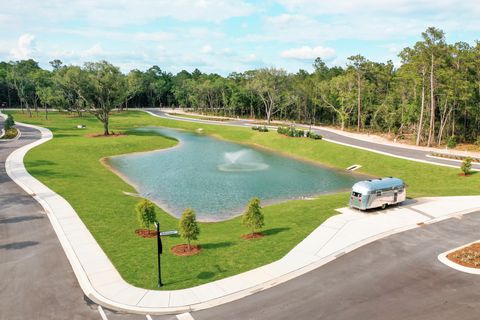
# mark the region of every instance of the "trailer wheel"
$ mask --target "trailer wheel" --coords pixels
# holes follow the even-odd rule
[[[385,203],[381,206],[382,210],[383,210],[387,208],[388,204],[386,203]]]

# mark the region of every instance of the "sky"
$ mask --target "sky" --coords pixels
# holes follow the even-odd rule
[[[349,56],[360,54],[373,61],[384,62],[390,60],[399,65],[398,53],[405,47],[410,46],[421,39],[421,34],[429,25],[445,30],[448,43],[464,41],[473,45],[475,40],[480,39],[480,0],[287,0],[250,1],[246,0],[84,0],[80,1],[42,0],[0,0],[0,49],[0,61],[6,61],[33,58],[44,68],[49,68],[49,60],[60,59],[66,64],[80,65],[87,61],[106,60],[120,67],[124,73],[132,69],[145,70],[156,64],[163,70],[174,73],[183,70],[192,71],[197,68],[204,72],[226,74],[264,67],[279,67],[293,73],[301,69],[311,71],[314,59],[319,56],[330,66],[337,65],[344,66]]]

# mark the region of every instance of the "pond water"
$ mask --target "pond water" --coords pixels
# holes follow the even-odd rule
[[[169,149],[150,152],[118,156],[109,159],[110,165],[134,186],[143,197],[150,199],[175,216],[179,217],[185,208],[192,208],[196,211],[198,219],[206,221],[224,220],[242,213],[251,197],[259,197],[263,205],[278,202],[283,200],[304,198],[322,193],[349,189],[355,182],[360,180],[358,176],[312,164],[234,143],[224,141],[204,135],[178,130],[154,127],[138,129],[144,131],[153,131],[164,136],[175,138],[180,141],[179,145]]]

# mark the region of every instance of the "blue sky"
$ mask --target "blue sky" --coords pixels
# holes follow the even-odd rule
[[[422,33],[428,26],[435,26],[446,31],[448,42],[464,41],[474,44],[474,40],[480,39],[480,6],[477,0],[456,1],[452,0],[349,0],[276,0],[259,1],[237,0],[177,0],[173,1],[159,0],[152,1],[136,0],[94,0],[72,1],[48,0],[2,0],[0,15],[0,60],[6,61],[32,58],[40,62],[41,67],[49,67],[48,61],[57,58],[68,64],[81,64],[86,61],[108,60],[127,72],[134,68],[144,70],[153,65],[158,65],[164,70],[175,73],[183,69],[191,71],[196,67],[205,72],[215,72],[223,75],[261,67],[282,67],[293,73],[301,68],[311,71],[314,58],[320,56],[330,65],[344,65],[348,56],[361,54],[374,61],[392,60],[398,65],[398,51],[419,41]]]

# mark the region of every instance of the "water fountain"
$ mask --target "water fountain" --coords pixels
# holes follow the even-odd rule
[[[225,162],[217,166],[220,171],[233,172],[258,171],[268,169],[269,165],[263,162],[263,160],[260,155],[256,154],[254,150],[248,149],[243,149],[233,152],[225,152],[224,157]]]

